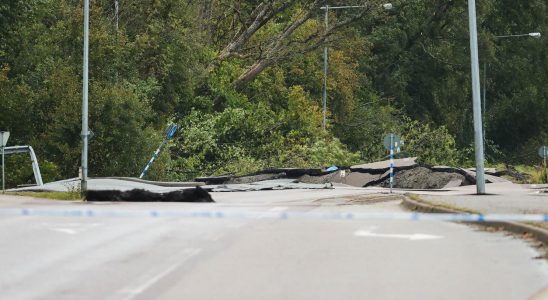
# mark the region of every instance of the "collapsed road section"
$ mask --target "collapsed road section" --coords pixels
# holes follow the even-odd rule
[[[100,198],[109,193],[110,198],[125,201],[129,199],[141,199],[149,198],[153,201],[174,201],[182,198],[173,197],[168,193],[176,191],[192,190],[199,186],[205,191],[212,192],[232,192],[291,189],[332,189],[334,185],[354,187],[389,187],[390,162],[385,160],[377,162],[347,167],[333,166],[325,169],[285,168],[269,169],[243,176],[234,176],[230,175],[206,177],[201,177],[189,182],[158,182],[126,177],[94,178],[89,179],[89,190],[96,191],[107,191],[96,194],[92,194],[91,198]],[[444,166],[431,166],[421,165],[416,162],[416,158],[394,159],[394,167],[395,179],[394,188],[422,190],[440,190],[475,184],[476,177],[473,169],[467,169]],[[15,192],[22,191],[51,191],[72,192],[79,191],[79,178],[65,180],[47,183],[43,185],[19,188],[10,190]],[[498,172],[494,169],[486,169],[486,180],[489,183],[509,181],[501,176],[505,173]],[[128,192],[134,190],[133,194]]]
[[[334,184],[345,185],[357,187],[389,187],[390,163],[389,160],[347,167],[331,167],[325,170],[317,169],[282,168],[266,170],[244,176],[231,176],[201,177],[194,180],[204,183],[214,191],[235,191],[286,188],[328,188]],[[419,165],[414,158],[394,159],[395,188],[410,189],[443,189],[461,186],[472,185],[476,183],[476,175],[473,169],[467,169],[444,166],[431,166]],[[487,183],[508,182],[508,180],[500,176],[504,174],[499,172],[494,169],[486,169],[486,179]]]

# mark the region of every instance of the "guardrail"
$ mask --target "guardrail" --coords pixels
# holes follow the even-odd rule
[[[32,147],[27,145],[23,145],[25,146],[13,146],[5,147],[4,150],[4,154],[6,155],[20,153],[29,153],[30,155],[33,170],[36,183],[38,186],[42,186],[43,184],[42,178],[37,158],[34,151]]]

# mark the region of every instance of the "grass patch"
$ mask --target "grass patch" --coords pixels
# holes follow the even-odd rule
[[[58,200],[82,200],[82,198],[79,192],[9,192],[9,194],[20,196],[25,196],[38,198],[42,198]]]
[[[519,172],[527,175],[528,179],[525,183],[540,184],[544,183],[548,183],[548,173],[547,169],[542,166],[534,166],[518,165],[514,168]]]
[[[546,183],[548,183],[548,170],[545,168],[538,168],[530,174],[531,178],[531,183],[541,184]]]
[[[447,209],[465,213],[478,214],[481,212],[474,210],[460,207],[449,204],[436,202],[429,201],[422,198],[417,194],[406,193],[405,195],[409,198],[414,201],[434,207]]]

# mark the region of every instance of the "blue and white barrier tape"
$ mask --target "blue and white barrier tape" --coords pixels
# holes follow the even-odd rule
[[[17,216],[28,217],[107,217],[124,218],[128,217],[139,218],[192,218],[215,219],[268,219],[291,220],[296,219],[319,220],[397,220],[420,221],[448,221],[471,222],[512,221],[531,222],[548,222],[548,214],[449,214],[441,213],[437,214],[421,213],[376,213],[326,212],[281,212],[239,211],[232,211],[228,210],[222,211],[148,210],[116,210],[94,209],[43,209],[39,208],[9,209],[0,209],[0,217],[13,217]]]

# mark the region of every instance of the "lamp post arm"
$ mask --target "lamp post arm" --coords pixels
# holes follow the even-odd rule
[[[356,8],[364,8],[368,6],[332,6],[326,5],[328,6],[324,6],[320,7],[320,9],[325,10],[339,9]]]
[[[532,33],[520,34],[509,35],[505,35],[493,36],[496,38],[504,38],[521,37],[526,37],[524,36],[539,38],[541,37],[541,33],[539,32],[530,32]]]

